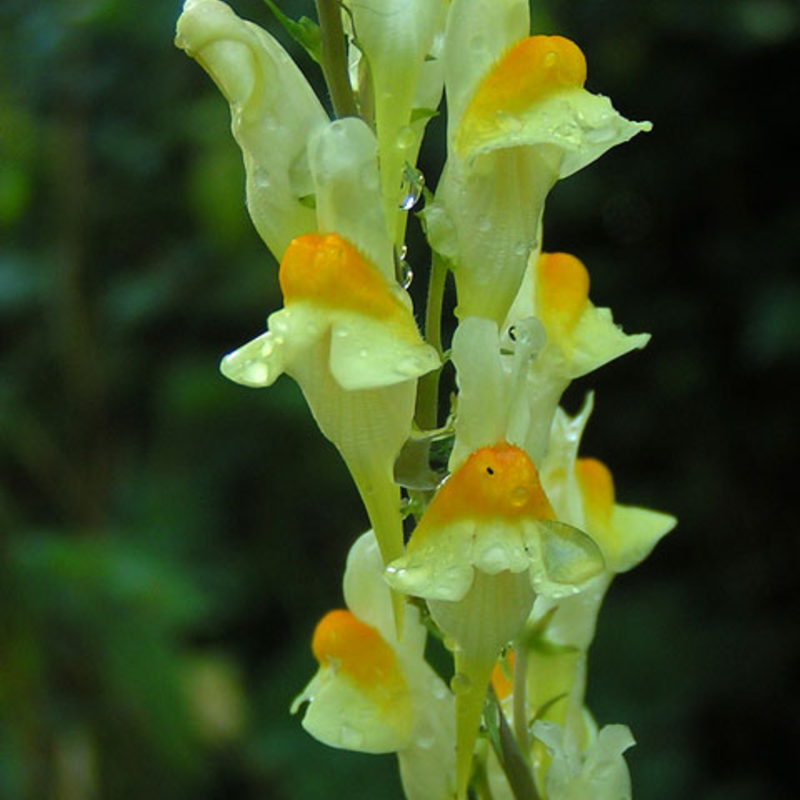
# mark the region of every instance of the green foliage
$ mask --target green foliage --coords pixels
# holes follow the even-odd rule
[[[307,737],[286,709],[315,667],[306,646],[316,617],[341,601],[339,579],[348,545],[365,524],[353,487],[332,448],[320,440],[296,387],[285,379],[267,394],[238,389],[217,377],[218,356],[255,336],[279,301],[275,268],[245,214],[239,153],[229,138],[227,108],[203,74],[171,45],[178,3],[103,0],[63,3],[0,3],[0,620],[0,799],[149,798],[383,799],[400,797],[393,760],[330,753]],[[652,330],[647,356],[593,379],[600,405],[586,449],[610,462],[622,501],[675,510],[682,526],[639,574],[621,577],[609,599],[592,665],[591,703],[602,723],[624,720],[653,738],[630,758],[638,800],[789,797],[781,772],[788,765],[798,717],[792,662],[798,659],[794,526],[786,466],[794,462],[797,398],[800,212],[784,163],[796,150],[785,112],[796,92],[794,70],[800,12],[790,0],[656,3],[536,3],[534,19],[579,41],[588,53],[590,88],[611,95],[623,113],[655,121],[654,133],[558,187],[548,206],[548,249],[569,245],[592,266],[593,296],[631,330]],[[197,720],[196,663],[218,657],[234,667],[217,699],[235,720],[237,701],[245,707],[238,732],[212,740]],[[272,22],[256,0],[241,0],[235,8],[266,27]],[[434,187],[440,154],[434,147],[422,157],[427,183]],[[409,258],[423,284],[420,239],[410,241]],[[282,3],[287,18],[298,19],[309,4]],[[574,409],[588,385],[579,383],[570,398]]]

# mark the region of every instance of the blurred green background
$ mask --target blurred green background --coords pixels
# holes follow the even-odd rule
[[[364,514],[336,451],[319,437],[295,385],[284,378],[269,392],[248,391],[221,379],[218,357],[256,334],[280,301],[274,265],[245,215],[241,158],[230,136],[227,106],[203,71],[172,46],[176,0],[4,0],[0,8],[0,720],[0,799],[136,799],[400,800],[394,759],[332,752],[307,737],[287,706],[315,669],[307,644],[316,618],[341,602],[340,577],[348,545],[365,526]],[[641,568],[615,582],[592,655],[590,701],[600,722],[628,722],[639,742],[629,757],[637,800],[794,798],[792,761],[800,736],[797,573],[800,551],[794,510],[800,328],[800,208],[789,172],[797,166],[795,121],[800,6],[792,0],[551,0],[534,4],[534,30],[564,33],[580,43],[589,58],[589,88],[609,95],[627,117],[653,120],[656,128],[555,188],[547,211],[546,248],[573,250],[590,265],[595,303],[610,306],[629,332],[652,331],[651,345],[571,387],[565,403],[573,411],[589,387],[598,392],[584,452],[605,459],[615,473],[619,500],[672,511],[681,524]],[[441,157],[442,120],[436,120],[422,167],[433,183]],[[234,0],[236,10],[282,36],[259,0]],[[281,3],[291,16],[311,12],[310,3]],[[417,239],[410,251],[418,273],[425,269]],[[318,86],[317,69],[291,47]]]

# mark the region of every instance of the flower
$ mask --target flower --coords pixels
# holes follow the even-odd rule
[[[448,101],[448,158],[433,207],[425,213],[431,245],[455,264],[459,317],[480,316],[502,323],[518,289],[530,254],[539,248],[539,230],[546,196],[557,180],[573,174],[614,146],[651,127],[648,123],[632,123],[618,115],[607,98],[587,92],[583,87],[586,76],[586,60],[577,45],[562,37],[529,36],[528,0],[500,0],[490,8],[483,0],[452,0],[445,41],[445,85]]]
[[[258,232],[279,261],[291,239],[316,229],[315,213],[303,200],[311,191],[308,184],[307,146],[310,138],[330,120],[308,82],[280,44],[259,26],[241,19],[224,3],[217,0],[187,0],[177,23],[176,45],[196,60],[209,74],[230,103],[233,134],[242,151],[246,173],[246,192],[248,209]]]
[[[405,292],[388,281],[351,243],[334,233],[301,235],[288,246],[281,263],[279,276],[285,307],[269,316],[267,332],[222,359],[221,371],[231,380],[252,387],[269,386],[285,371],[297,381],[322,432],[339,449],[359,490],[378,539],[386,563],[400,555],[403,547],[399,489],[393,481],[393,464],[411,429],[417,377],[439,366],[437,353],[420,338]]]
[[[629,771],[623,753],[636,743],[628,727],[624,725],[606,725],[598,732],[594,722],[588,746],[579,749],[569,728],[565,729],[555,723],[537,721],[533,727],[534,736],[544,743],[553,758],[545,779],[547,797],[552,800],[630,800],[631,796],[631,785]]]
[[[403,241],[409,203],[400,195],[403,171],[416,172],[414,168],[426,123],[440,103],[443,86],[443,72],[440,60],[431,57],[431,52],[440,47],[449,0],[345,0],[346,19],[350,24],[352,61],[356,63],[354,84],[359,88],[363,111],[373,111],[380,158],[383,207],[394,245],[400,246]]]
[[[386,575],[388,583],[397,590],[425,598],[434,620],[455,645],[456,740],[458,797],[464,798],[487,684],[499,652],[520,631],[531,610],[537,593],[558,597],[577,592],[579,585],[603,570],[602,557],[590,539],[580,531],[554,519],[554,513],[540,485],[536,469],[523,450],[505,442],[477,450],[443,484],[422,517],[409,542],[405,556],[389,564]]]
[[[382,579],[383,563],[372,531],[361,536],[349,550],[343,591],[348,608],[329,612],[317,625],[311,646],[319,665],[318,672],[292,704],[292,713],[308,702],[302,725],[317,739],[330,746],[370,753],[397,752],[406,797],[410,800],[448,800],[453,796],[454,754],[449,744],[453,737],[453,695],[424,659],[426,632],[416,609],[410,607],[404,617],[402,638],[396,634],[388,588]]]

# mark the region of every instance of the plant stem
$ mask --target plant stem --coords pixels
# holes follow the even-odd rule
[[[358,115],[351,84],[349,79],[345,36],[342,24],[339,0],[315,0],[320,27],[321,43],[321,64],[326,83],[331,97],[335,116],[339,118]]]
[[[441,358],[443,354],[441,338],[441,320],[447,269],[446,263],[434,251],[432,261],[425,317],[425,339],[438,353]],[[423,430],[435,430],[438,426],[438,403],[440,368],[423,376],[419,381],[416,410],[416,423]]]
[[[520,638],[514,651],[513,702],[513,722],[515,735],[519,749],[524,755],[529,753],[529,742],[527,712],[527,663],[528,651],[524,641]]]
[[[497,714],[498,728],[500,743],[500,752],[496,752],[497,756],[515,800],[541,800],[535,786],[527,758],[521,753],[512,733],[498,700],[492,688],[490,686],[489,694]]]

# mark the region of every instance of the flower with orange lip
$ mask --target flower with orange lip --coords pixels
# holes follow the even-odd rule
[[[404,614],[402,637],[397,636],[388,587],[382,579],[383,564],[373,533],[368,531],[356,541],[349,552],[343,591],[348,608],[331,611],[317,624],[311,647],[319,666],[318,672],[293,703],[293,713],[307,703],[302,725],[317,739],[331,746],[368,753],[397,753],[405,795],[410,800],[449,800],[453,795],[455,764],[451,744],[453,737],[453,696],[424,658],[426,630],[413,607]]]
[[[410,434],[418,377],[439,365],[437,353],[420,338],[406,294],[388,279],[350,243],[337,234],[310,234],[294,239],[285,252],[279,274],[285,307],[269,316],[268,331],[224,358],[220,369],[229,379],[250,387],[268,387],[285,371],[298,382],[322,432],[340,451],[359,490],[379,542],[386,563],[402,554],[403,546],[399,489],[393,481],[393,464],[401,448]]]
[[[603,570],[602,554],[585,534],[571,526],[557,521],[540,484],[536,469],[524,451],[505,442],[476,450],[444,483],[422,517],[409,542],[405,556],[389,564],[386,577],[392,588],[426,599],[435,622],[455,644],[456,740],[458,797],[464,797],[487,684],[499,652],[520,631],[531,610],[536,595],[565,596],[578,591],[580,585]]]
[[[648,123],[632,123],[617,114],[608,98],[585,91],[586,59],[572,41],[558,36],[529,36],[528,0],[497,0],[490,10],[482,0],[453,0],[445,40],[445,85],[448,101],[448,160],[432,207],[425,213],[431,245],[455,264],[459,317],[480,316],[502,323],[520,285],[529,255],[540,247],[539,229],[546,196],[556,181],[575,173],[614,146],[651,127]]]

